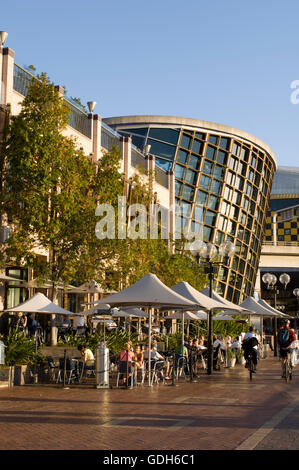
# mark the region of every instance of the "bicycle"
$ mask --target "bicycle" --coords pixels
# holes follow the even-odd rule
[[[292,369],[293,369],[291,361],[291,354],[289,351],[287,354],[287,357],[283,359],[284,363],[283,364],[283,373],[282,378],[284,378],[287,384],[291,379],[292,381]]]
[[[252,376],[254,372],[255,369],[252,356],[252,352],[250,352],[247,359],[248,369],[249,373],[250,381],[252,380]]]

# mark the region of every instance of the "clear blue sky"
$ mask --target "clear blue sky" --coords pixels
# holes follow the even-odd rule
[[[184,0],[121,0],[110,1],[94,0],[53,0],[49,2],[38,0],[10,0],[1,5],[0,30],[6,30],[9,34],[6,45],[16,51],[15,61],[20,65],[34,65],[39,72],[45,71],[56,84],[65,85],[69,95],[80,98],[85,103],[90,100],[98,102],[95,111],[103,117],[138,114],[172,115],[202,119],[233,126],[251,133],[265,141],[276,153],[279,165],[299,166],[298,152],[299,130],[299,105],[290,104],[291,82],[299,79],[299,0],[253,0],[245,2],[238,0]]]

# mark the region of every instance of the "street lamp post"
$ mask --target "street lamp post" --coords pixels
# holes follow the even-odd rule
[[[280,293],[279,292],[276,287],[277,279],[276,275],[269,273],[263,274],[262,281],[267,285],[267,289],[272,290],[273,290],[274,294],[274,308],[277,309],[277,293]],[[274,356],[277,357],[277,317],[274,317]],[[287,273],[283,273],[279,278],[280,283],[284,285],[285,290],[287,285],[290,281],[290,277]]]
[[[198,264],[200,264],[201,258],[207,265],[205,269],[205,273],[209,275],[209,290],[210,298],[213,298],[214,270],[214,266],[223,263],[212,261],[217,256],[218,252],[220,256],[229,259],[232,257],[235,251],[235,247],[233,243],[227,240],[220,245],[218,250],[216,246],[211,243],[205,243],[202,241],[196,240],[192,245],[191,249],[191,253],[197,258]],[[212,319],[213,315],[213,311],[211,309],[208,313],[208,355],[207,374],[210,375],[212,374],[213,357],[213,323]]]
[[[299,307],[298,309],[299,305],[299,288],[295,288],[293,291],[293,295],[295,296],[297,300],[297,304],[296,319],[299,318]],[[297,319],[296,321],[296,327],[297,325]]]

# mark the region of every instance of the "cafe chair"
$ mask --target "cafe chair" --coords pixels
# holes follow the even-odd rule
[[[75,361],[70,360],[72,359],[67,358],[66,361],[66,380],[69,384],[76,379],[76,365]],[[56,383],[63,382],[64,368],[64,358],[60,358],[59,361],[59,368]]]

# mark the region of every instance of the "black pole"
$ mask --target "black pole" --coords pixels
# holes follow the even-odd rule
[[[212,374],[213,354],[213,332],[212,315],[212,311],[211,309],[208,313],[208,359],[207,370],[207,374],[210,375]],[[209,282],[210,280],[209,288],[210,298],[213,298],[213,264],[210,260],[209,263]]]
[[[173,361],[172,376],[172,386],[176,386],[175,381],[175,349],[173,352]]]
[[[128,348],[126,351],[126,389],[128,389]]]
[[[274,357],[277,357],[278,354],[277,349],[277,317],[274,317]],[[276,310],[277,300],[277,294],[276,287],[274,287],[274,307]]]
[[[63,379],[63,388],[65,388],[66,383],[65,385],[66,371],[66,348],[64,351],[64,364]]]

